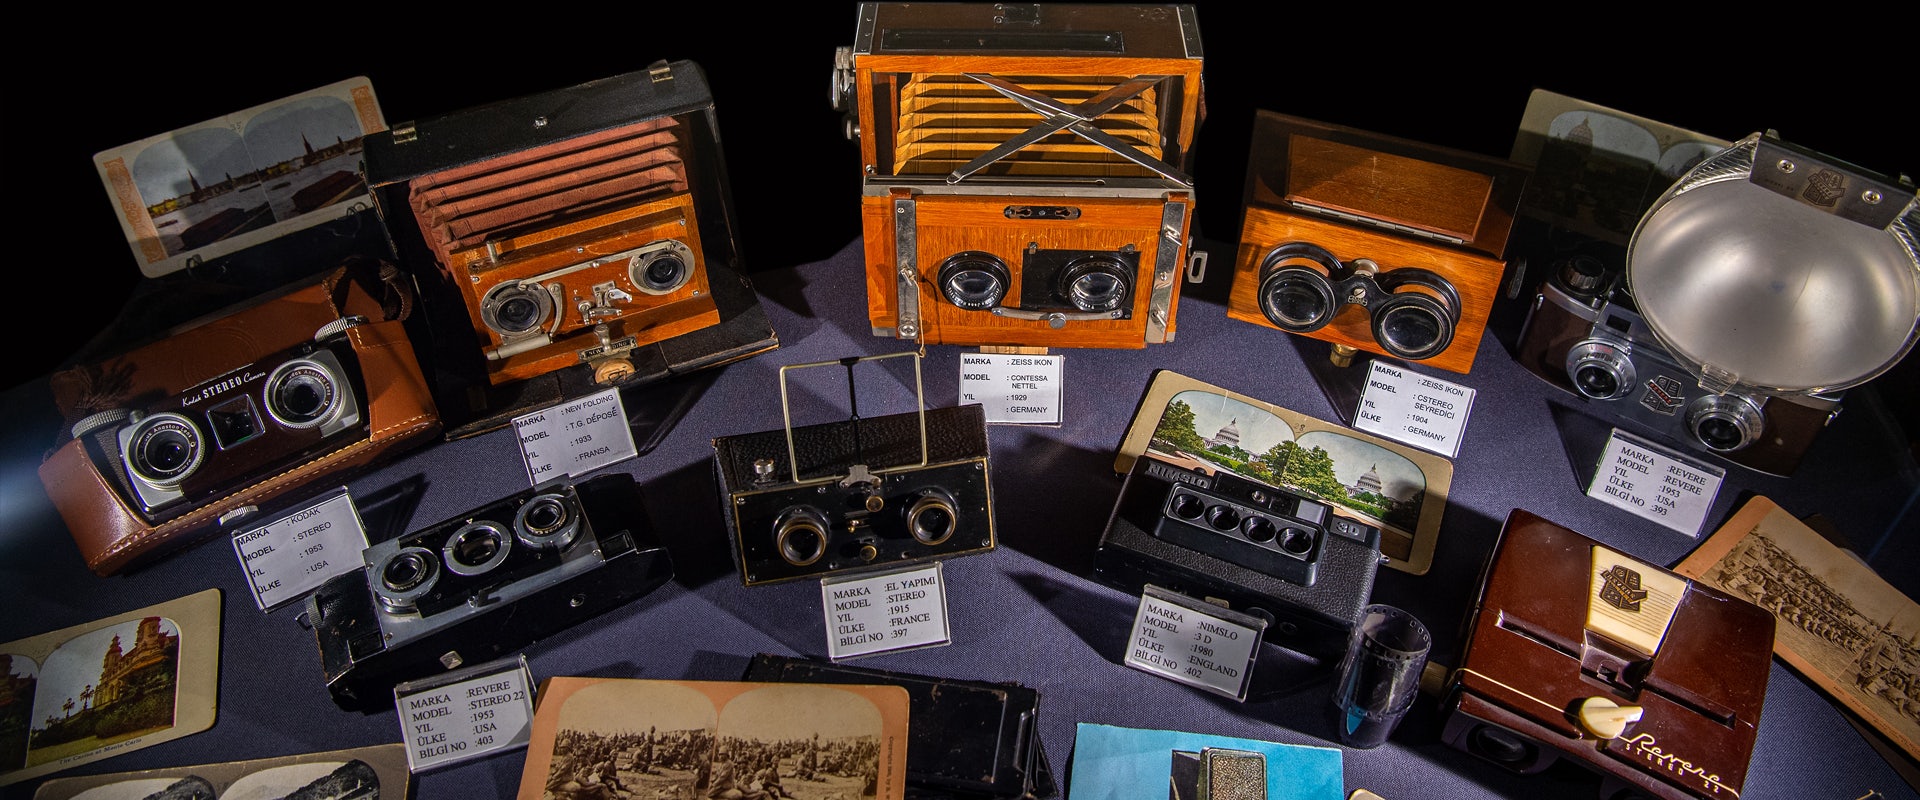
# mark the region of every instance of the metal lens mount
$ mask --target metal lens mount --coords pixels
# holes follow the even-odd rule
[[[1637,377],[1628,347],[1622,343],[1604,338],[1590,338],[1577,343],[1569,349],[1565,361],[1568,376],[1576,390],[1584,396],[1599,400],[1610,400],[1626,396],[1633,391]]]
[[[440,559],[429,550],[416,546],[402,548],[390,554],[373,567],[371,574],[373,590],[383,606],[395,611],[413,611],[417,606],[417,601],[431,592],[440,574]]]
[[[938,285],[944,297],[954,306],[969,310],[985,310],[999,305],[1006,294],[1011,283],[1010,271],[1004,261],[994,255],[979,251],[963,251],[947,258],[937,272]]]
[[[1738,451],[1758,440],[1765,426],[1763,413],[1755,401],[1743,395],[1732,394],[1698,396],[1689,406],[1686,418],[1688,429],[1695,440],[1712,450],[1723,453]]]
[[[648,245],[632,256],[629,262],[629,279],[638,290],[651,295],[665,295],[680,289],[691,280],[696,262],[694,254],[690,247],[677,240],[667,239]]]
[[[774,523],[776,545],[781,558],[793,566],[804,567],[815,563],[826,553],[829,525],[825,516],[820,510],[810,506],[796,506],[785,510],[776,519]]]
[[[289,428],[306,429],[322,425],[337,416],[341,408],[342,382],[332,369],[313,359],[296,359],[282,364],[273,371],[265,383],[264,395],[268,412],[274,420]]]
[[[914,539],[924,545],[935,546],[947,541],[957,530],[959,515],[951,496],[943,490],[931,489],[924,492],[905,509],[908,530]]]
[[[491,521],[475,521],[464,525],[448,538],[442,550],[445,565],[449,571],[462,576],[474,576],[488,573],[505,561],[511,552],[513,538],[503,526]]]
[[[514,521],[515,535],[524,543],[531,547],[556,550],[564,549],[578,536],[581,518],[566,495],[555,493],[542,493],[531,498],[518,509]]]
[[[163,412],[145,417],[136,422],[124,437],[123,458],[128,469],[135,478],[154,486],[167,487],[176,485],[193,473],[202,462],[205,450],[200,432],[190,419],[178,413]]]
[[[490,329],[503,336],[518,336],[539,329],[553,316],[553,301],[549,293],[537,283],[514,283],[497,285],[486,294],[481,303],[482,322]]]
[[[1444,351],[1451,343],[1459,313],[1460,302],[1457,292],[1450,282],[1436,273],[1421,268],[1398,268],[1379,274],[1373,279],[1384,292],[1383,296],[1369,306],[1372,334],[1377,344],[1394,356],[1411,360],[1430,358]]]
[[[1071,262],[1060,272],[1056,292],[1071,305],[1084,312],[1094,313],[1114,311],[1126,304],[1131,292],[1131,272],[1125,263],[1112,256],[1100,254],[1085,257]]]

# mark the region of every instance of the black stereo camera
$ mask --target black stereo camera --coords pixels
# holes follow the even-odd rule
[[[715,470],[736,560],[744,585],[755,585],[905,565],[993,549],[995,542],[984,409],[978,405],[926,409],[922,393],[919,411],[862,418],[857,413],[845,421],[793,427],[789,410],[784,429],[714,438]],[[850,372],[855,363],[898,356],[914,356],[916,389],[919,394],[919,354],[910,352],[781,367],[783,402],[789,369],[843,364]]]
[[[654,535],[632,475],[608,474],[574,484],[542,484],[398,538],[370,546],[363,553],[365,568],[330,579],[307,600],[306,619],[315,632],[328,688],[341,708],[374,711],[389,706],[395,684],[496,658],[653,591],[672,577],[671,560]]]
[[[1094,575],[1115,587],[1138,593],[1150,584],[1269,620],[1268,640],[1317,659],[1337,659],[1371,592],[1381,558],[1379,528],[1332,512],[1332,506],[1306,495],[1234,474],[1148,452],[1135,460],[1095,554]]]

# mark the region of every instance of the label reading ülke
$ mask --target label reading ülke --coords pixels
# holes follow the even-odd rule
[[[988,353],[966,353],[961,356],[958,405],[981,404],[988,424],[1060,425],[1063,417],[1061,408],[1063,355],[1019,355]]]
[[[1457,455],[1461,439],[1475,395],[1474,389],[1373,360],[1367,382],[1354,415],[1353,428],[1379,435],[1451,458]]]
[[[829,658],[836,660],[882,652],[944,645],[951,641],[941,564],[936,562],[919,568],[821,581],[822,597],[827,629]]]
[[[1649,441],[1614,428],[1587,490],[1588,496],[1658,523],[1689,536],[1697,536],[1724,477],[1724,470],[1682,457]]]
[[[1150,584],[1144,587],[1123,662],[1128,666],[1198,688],[1244,701],[1266,622],[1258,618],[1213,605]]]
[[[531,485],[537,485],[562,476],[578,476],[637,455],[637,451],[618,390],[610,389],[601,393],[515,418],[513,422]]]
[[[368,545],[364,530],[347,488],[341,487],[314,504],[262,526],[247,529],[232,536],[232,544],[258,607],[267,612],[301,597],[337,575],[363,568],[362,552]]]
[[[394,694],[411,771],[416,772],[480,757],[492,752],[526,745],[530,738],[533,703],[532,679],[523,656],[479,666],[469,676],[457,674],[451,681],[421,680],[396,686]]]

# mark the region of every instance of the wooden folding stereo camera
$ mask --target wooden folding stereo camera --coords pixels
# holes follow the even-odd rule
[[[1469,372],[1506,268],[1504,253],[1528,170],[1516,163],[1262,111],[1256,117],[1234,281],[1228,305],[1229,317],[1365,351],[1461,373]]]
[[[418,261],[450,311],[434,322],[444,374],[457,376],[449,401],[482,397],[476,405],[477,431],[496,426],[504,415],[613,387],[623,387],[771,349],[776,343],[739,266],[729,193],[704,74],[691,62],[660,62],[645,70],[403,125],[366,141],[369,178],[384,188],[390,216],[409,222]]]
[[[833,103],[847,115],[847,135],[859,141],[863,167],[862,211],[869,316],[875,335],[935,344],[1136,348],[1172,340],[1182,273],[1202,274],[1204,255],[1191,249],[1194,192],[1189,170],[1195,133],[1202,115],[1201,50],[1194,7],[1081,4],[861,3],[854,45],[837,49]]]

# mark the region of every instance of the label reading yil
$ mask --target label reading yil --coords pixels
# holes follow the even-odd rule
[[[247,529],[232,536],[233,547],[259,608],[266,612],[305,595],[336,575],[363,568],[362,553],[369,543],[348,490],[343,486],[334,493],[305,508],[258,527]]]
[[[826,619],[829,657],[834,660],[882,652],[949,644],[950,636],[941,564],[937,562],[923,567],[880,574],[822,581],[822,598]]]
[[[412,693],[405,690],[423,682],[396,687],[395,699],[411,771],[416,772],[478,757],[494,751],[525,745],[529,739],[533,705],[530,675],[523,658],[500,662],[510,668],[431,686]]]
[[[1058,425],[1062,422],[1061,401],[1063,394],[1061,383],[1063,355],[1021,355],[986,353],[966,353],[961,356],[958,405],[981,404],[988,424],[1015,424]]]
[[[1689,536],[1697,536],[1724,477],[1724,470],[1684,458],[1653,443],[1618,429],[1614,429],[1587,490],[1588,496],[1654,521]]]
[[[1353,428],[1379,435],[1452,458],[1457,455],[1461,439],[1475,395],[1474,389],[1373,360],[1367,381],[1354,416]]]
[[[1127,666],[1222,695],[1244,701],[1266,622],[1256,617],[1215,606],[1148,584],[1141,597],[1124,661]]]
[[[598,394],[515,418],[513,422],[531,485],[536,485],[561,476],[577,476],[638,455],[618,390],[610,389]]]

